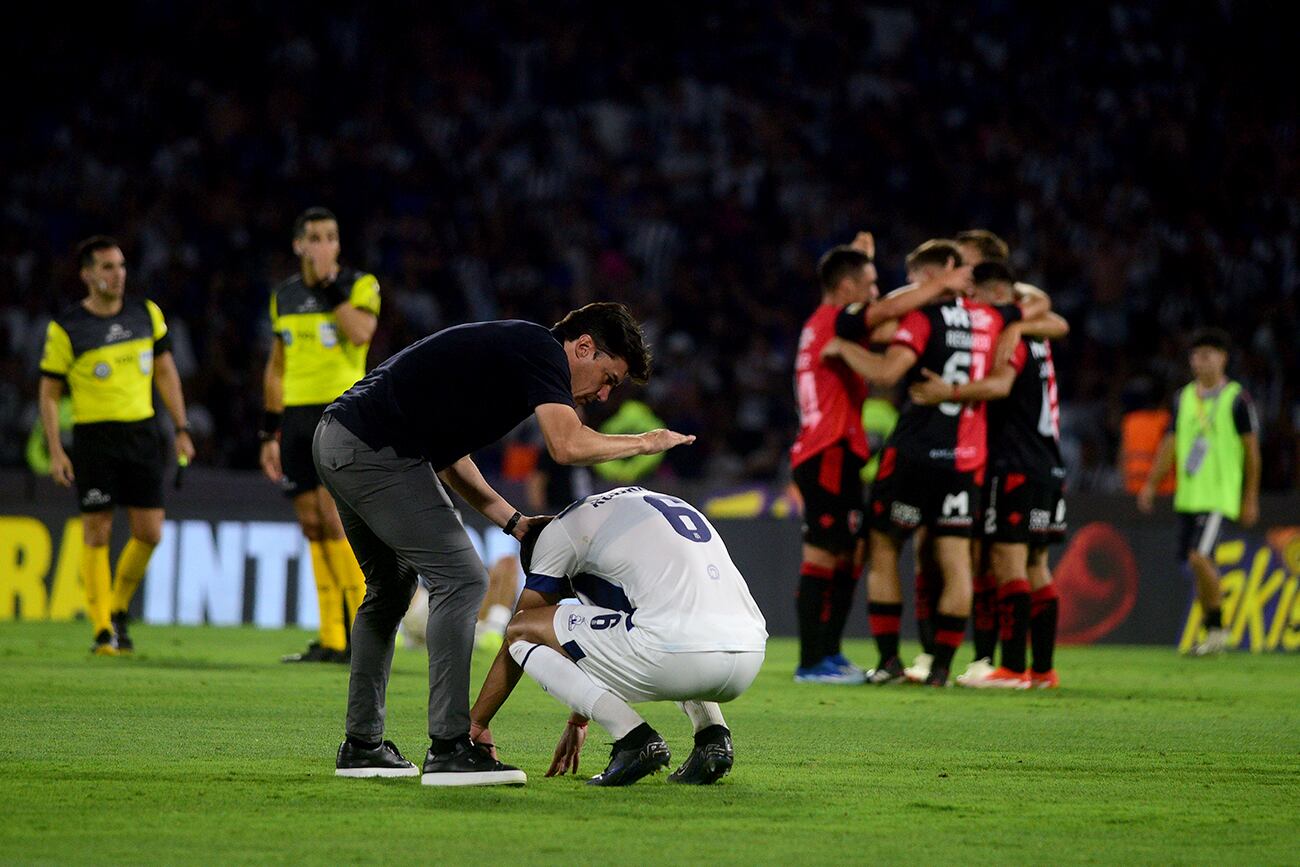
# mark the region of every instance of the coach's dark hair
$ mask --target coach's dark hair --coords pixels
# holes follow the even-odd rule
[[[818,262],[817,271],[819,284],[824,292],[833,291],[842,279],[855,275],[873,260],[863,252],[848,245],[840,245],[832,248],[825,253]]]
[[[532,557],[538,540],[543,529],[549,524],[552,519],[548,518],[544,520],[530,522],[523,538],[520,542],[519,558],[521,567],[525,573],[530,571]]]
[[[1225,330],[1215,327],[1204,327],[1193,333],[1189,346],[1189,350],[1207,346],[1227,353],[1231,351],[1232,341],[1230,336]]]
[[[120,246],[116,240],[111,237],[102,235],[96,235],[83,240],[77,245],[76,252],[79,268],[87,268],[94,264],[94,254],[99,251],[116,248]]]
[[[329,220],[337,222],[337,218],[333,212],[326,208],[317,206],[309,208],[301,213],[295,220],[293,238],[298,239],[305,235],[308,223]]]
[[[1002,282],[1013,284],[1017,281],[1012,270],[1004,261],[996,260],[987,260],[975,266],[972,270],[972,280],[977,284],[992,281]]]
[[[931,239],[921,244],[907,256],[905,264],[908,270],[928,265],[946,266],[951,259],[955,266],[962,266],[962,258],[955,241],[948,239]]]
[[[991,231],[983,229],[971,229],[960,232],[955,239],[958,243],[972,246],[979,250],[981,257],[985,260],[1005,260],[1009,259],[1010,252],[1008,244],[996,234]]]
[[[613,302],[595,302],[570,312],[550,330],[561,342],[575,340],[585,334],[590,335],[599,350],[626,361],[630,378],[639,383],[645,383],[649,377],[652,356],[641,327],[624,304]]]

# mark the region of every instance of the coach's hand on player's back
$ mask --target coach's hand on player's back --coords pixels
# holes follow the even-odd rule
[[[279,442],[275,439],[268,439],[262,443],[260,457],[260,466],[265,476],[273,482],[279,483],[283,477]]]
[[[696,435],[687,435],[665,429],[657,429],[639,435],[644,445],[643,454],[655,454],[667,451],[679,445],[690,444],[696,441]]]
[[[59,485],[65,487],[71,487],[75,479],[72,462],[70,458],[65,451],[60,450],[57,454],[51,454],[50,473],[52,478]]]

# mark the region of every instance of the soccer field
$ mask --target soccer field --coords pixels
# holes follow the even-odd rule
[[[84,624],[8,624],[0,626],[0,857],[3,863],[641,863],[953,863],[957,862],[1294,863],[1300,847],[1300,658],[1272,655],[1187,660],[1165,649],[1066,648],[1058,660],[1065,687],[1055,694],[797,685],[791,682],[794,642],[773,640],[764,672],[747,695],[724,709],[736,738],[736,769],[716,787],[670,786],[661,774],[626,789],[591,789],[576,778],[542,778],[567,712],[526,678],[493,727],[504,758],[529,772],[525,789],[434,790],[414,780],[344,780],[333,777],[333,754],[341,737],[346,672],[340,667],[282,665],[277,657],[307,641],[303,631],[137,627],[135,658],[91,658]],[[398,651],[389,696],[389,735],[418,764],[425,750],[423,654]],[[690,749],[689,723],[672,705],[642,709],[674,749],[674,768]],[[595,774],[609,754],[594,723],[581,770]],[[858,643],[848,653],[869,663],[868,647]],[[477,657],[476,683],[489,660]]]

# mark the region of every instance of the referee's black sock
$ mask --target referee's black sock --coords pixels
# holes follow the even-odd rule
[[[1212,609],[1206,609],[1204,616],[1204,624],[1207,629],[1215,629],[1222,628],[1222,615],[1220,607]]]
[[[796,607],[800,633],[800,668],[809,668],[817,665],[825,656],[827,622],[830,618],[833,571],[829,568],[806,562],[802,565],[796,600]]]

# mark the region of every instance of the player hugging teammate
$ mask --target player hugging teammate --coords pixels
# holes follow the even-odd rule
[[[902,609],[898,565],[902,542],[918,534],[918,564],[938,573],[925,585],[933,629],[921,628],[927,664],[911,669],[912,678],[944,686],[971,612],[976,556],[974,541],[982,526],[996,542],[995,574],[1006,576],[998,620],[1004,643],[1004,669],[1021,671],[1014,679],[1001,672],[986,685],[1025,685],[1024,641],[1032,605],[1026,576],[1030,537],[1037,543],[1034,557],[1046,575],[1045,544],[1061,531],[1059,451],[1045,475],[1023,463],[1022,443],[1007,448],[1006,440],[1023,436],[1007,419],[1022,417],[1034,377],[1049,376],[1032,384],[1039,415],[1049,416],[1044,425],[1036,415],[1032,430],[1048,429],[1055,443],[1054,393],[1042,398],[1043,389],[1055,390],[1048,346],[1040,341],[1036,350],[1024,340],[1064,336],[1069,326],[1051,311],[1047,297],[1031,287],[1014,287],[1005,262],[981,266],[978,294],[973,285],[954,287],[936,301],[901,318],[883,356],[845,338],[831,341],[821,351],[825,358],[836,359],[873,384],[891,386],[904,378],[911,388],[896,429],[885,446],[867,517],[870,544],[867,612],[880,655],[879,664],[866,675],[868,683],[885,684],[908,680],[897,653]],[[908,280],[921,283],[964,263],[956,241],[934,240],[921,245],[907,257]],[[1054,633],[1045,622],[1056,618],[1047,580],[1039,597],[1043,637]],[[1025,382],[1004,412],[991,413],[985,401],[1006,396],[1022,374]],[[1001,516],[981,517],[981,503],[1002,497]],[[1035,660],[1037,668],[1045,663],[1043,685],[1051,685],[1050,652]],[[999,373],[1003,394],[994,393],[985,381],[991,371]],[[989,442],[997,442],[990,474]],[[1037,517],[1036,536],[1023,537]],[[989,424],[999,427],[991,438]],[[1006,370],[1016,371],[1007,383]],[[1039,503],[1051,498],[1050,509]]]

